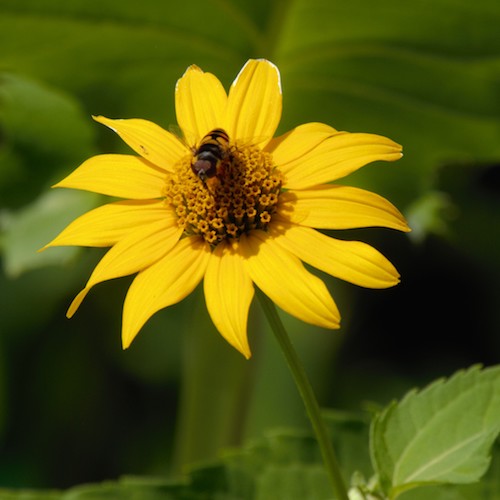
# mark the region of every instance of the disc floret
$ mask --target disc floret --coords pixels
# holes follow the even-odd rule
[[[178,162],[175,173],[168,176],[165,188],[165,199],[175,212],[178,218],[178,224],[183,228],[185,236],[201,235],[212,247],[227,239],[238,239],[241,235],[256,229],[266,230],[277,208],[280,190],[283,182],[281,172],[274,166],[271,154],[254,145],[240,146],[230,145],[224,167],[216,177],[203,180],[192,171],[193,155],[187,155]]]

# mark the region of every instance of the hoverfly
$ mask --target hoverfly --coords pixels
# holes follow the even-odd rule
[[[204,136],[199,145],[193,152],[193,158],[191,166],[194,173],[204,182],[208,179],[216,176],[220,177],[224,174],[224,170],[230,160],[229,141],[229,135],[222,129],[214,129]]]

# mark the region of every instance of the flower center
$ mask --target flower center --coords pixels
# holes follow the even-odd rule
[[[253,145],[245,146],[233,145],[228,142],[227,147],[216,151],[213,158],[200,147],[179,161],[175,167],[176,171],[168,176],[165,187],[165,198],[177,215],[179,224],[184,230],[185,236],[200,235],[211,245],[215,246],[227,238],[237,239],[243,234],[255,229],[266,230],[277,207],[283,176],[273,164],[271,154]]]

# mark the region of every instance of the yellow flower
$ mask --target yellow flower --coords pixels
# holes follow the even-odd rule
[[[387,138],[373,134],[340,132],[322,123],[306,123],[273,139],[281,116],[282,96],[279,70],[267,60],[248,60],[227,94],[219,80],[196,66],[190,66],[176,84],[175,100],[178,123],[189,143],[149,121],[138,119],[113,120],[99,116],[94,119],[114,130],[138,155],[106,154],[92,157],[55,186],[86,190],[124,199],[92,210],[75,220],[47,246],[68,245],[111,247],[96,267],[86,285],[73,301],[67,315],[71,318],[91,288],[102,281],[137,273],[128,291],[123,308],[122,343],[126,349],[148,319],[159,310],[183,300],[202,280],[208,312],[221,335],[247,358],[251,355],[247,337],[247,319],[255,284],[282,309],[305,322],[331,329],[339,328],[340,314],[323,281],[305,268],[303,262],[336,277],[364,287],[383,288],[398,284],[399,275],[391,263],[374,248],[362,242],[334,239],[317,230],[379,226],[405,231],[409,230],[403,216],[384,198],[365,190],[330,183],[375,160],[393,161],[401,158],[401,147]]]

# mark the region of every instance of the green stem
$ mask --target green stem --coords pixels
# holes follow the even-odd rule
[[[341,475],[339,465],[327,430],[325,424],[321,415],[319,406],[303,366],[278,315],[277,311],[273,302],[261,291],[257,289],[257,295],[272,329],[286,359],[293,376],[296,385],[305,406],[314,431],[320,447],[324,462],[332,484],[336,500],[349,500],[345,484]]]

